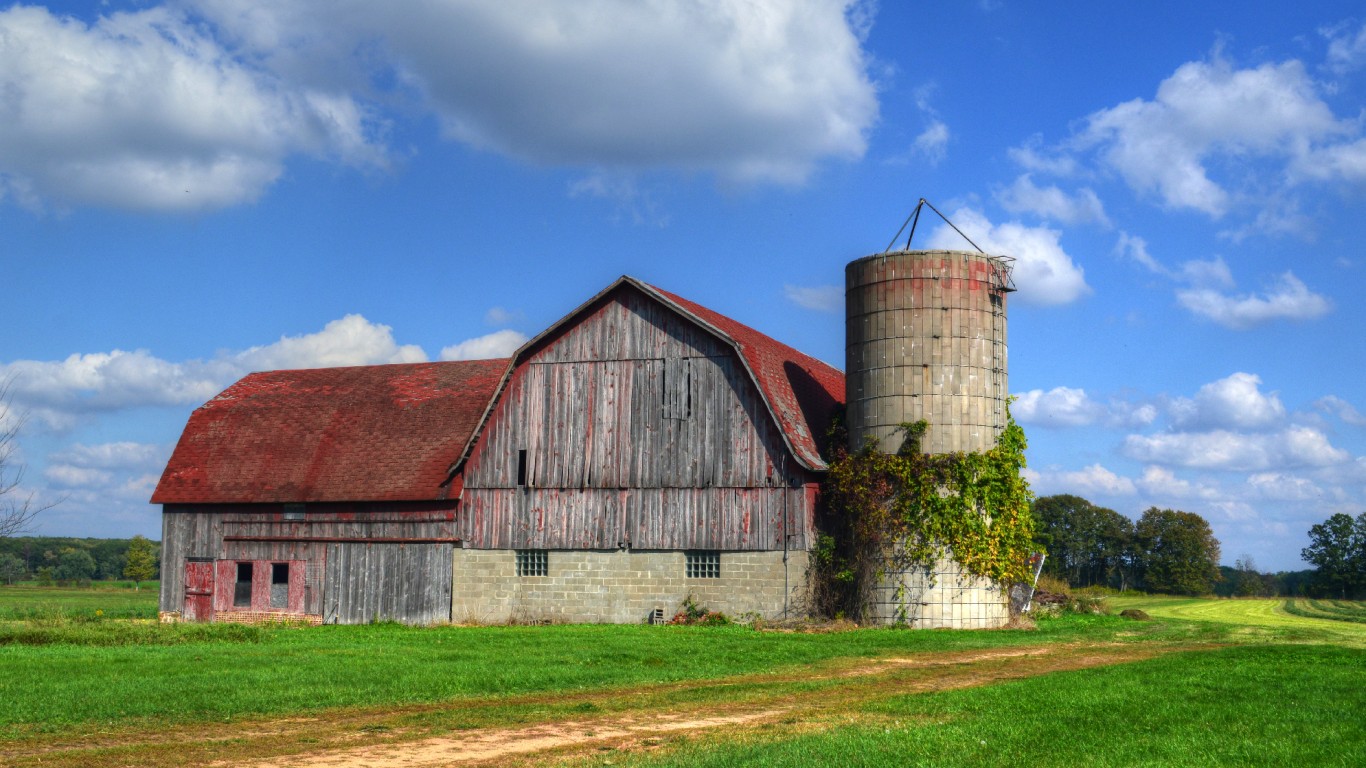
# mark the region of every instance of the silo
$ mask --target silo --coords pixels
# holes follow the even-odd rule
[[[846,266],[846,367],[847,419],[851,449],[860,449],[868,436],[876,438],[883,452],[894,453],[901,443],[897,425],[923,419],[930,425],[921,449],[929,453],[986,451],[1004,428],[1007,390],[1006,295],[1011,289],[1009,262],[1000,257],[957,251],[901,251],[868,256]]]
[[[884,453],[895,453],[903,442],[897,425],[923,420],[929,425],[920,445],[925,453],[978,452],[989,450],[1005,427],[1007,388],[1006,296],[1012,289],[1010,259],[978,253],[936,250],[903,250],[868,256],[846,266],[846,364],[847,422],[851,450],[859,450],[870,436]],[[885,574],[873,591],[872,611],[877,619],[922,627],[996,627],[1009,621],[1007,593],[1003,585],[967,573],[948,557],[940,562]]]

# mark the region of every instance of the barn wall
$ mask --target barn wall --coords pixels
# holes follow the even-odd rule
[[[811,495],[802,487],[813,479],[788,460],[786,445],[758,391],[733,349],[682,317],[635,290],[617,291],[536,348],[517,369],[464,469],[460,537],[476,548],[593,548],[770,550],[783,548],[782,523],[788,520],[788,548],[805,550],[810,544],[812,529]]]
[[[345,623],[385,618],[416,624],[449,620],[451,551],[455,536],[455,501],[430,503],[320,504],[307,505],[304,520],[284,521],[282,505],[230,505],[168,506],[163,513],[163,547],[160,610],[167,618],[179,616],[185,605],[185,561],[189,558],[207,558],[221,564],[243,561],[258,563],[288,562],[302,569],[297,588],[302,597],[289,603],[301,610],[271,610],[264,604],[233,608],[231,597],[222,595],[226,575],[216,577],[215,615],[218,620],[255,621],[273,615],[296,615]],[[376,598],[356,597],[374,590]]]
[[[806,551],[780,552],[720,552],[721,574],[719,578],[686,578],[684,551],[614,551],[588,550],[547,552],[547,576],[518,577],[514,550],[455,549],[452,621],[463,623],[497,623],[517,621],[644,623],[657,608],[670,619],[690,594],[700,606],[738,618],[755,615],[770,619],[783,618],[785,604],[790,616],[804,613],[808,559]]]

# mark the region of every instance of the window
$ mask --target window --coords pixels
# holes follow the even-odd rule
[[[305,505],[300,503],[290,503],[284,505],[283,512],[283,520],[288,521],[297,521],[304,520],[305,516]]]
[[[237,567],[237,578],[235,584],[233,606],[238,607],[250,607],[252,595],[253,567],[252,562],[238,562]]]
[[[716,551],[688,551],[685,556],[686,572],[686,578],[720,578],[720,553]]]
[[[548,576],[548,559],[546,550],[516,550],[516,568],[517,576],[522,577]]]
[[[528,465],[527,456],[527,450],[523,449],[518,451],[517,474],[517,486],[527,486]]]
[[[271,563],[270,608],[283,609],[288,608],[289,577],[289,563]]]

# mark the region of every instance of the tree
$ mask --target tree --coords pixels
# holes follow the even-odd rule
[[[96,564],[89,552],[84,549],[72,547],[63,550],[59,556],[57,566],[53,574],[58,581],[81,583],[89,582],[96,569]]]
[[[0,582],[10,585],[23,578],[27,573],[27,569],[21,559],[11,553],[0,554]]]
[[[1176,594],[1198,595],[1210,593],[1219,575],[1220,546],[1207,522],[1198,514],[1153,507],[1144,512],[1135,528],[1135,557],[1148,591]]]
[[[157,568],[155,546],[152,542],[140,535],[135,535],[129,544],[126,556],[126,564],[123,570],[124,577],[135,581],[135,591],[140,589],[140,581],[150,580],[157,575]]]
[[[16,460],[17,438],[25,420],[25,415],[14,409],[11,390],[12,377],[0,381],[0,540],[26,531],[40,513],[54,505],[36,503],[33,493],[24,493],[21,485],[24,473],[24,466]]]
[[[1256,566],[1251,556],[1246,554],[1235,561],[1233,577],[1233,595],[1243,597],[1261,596],[1269,593],[1267,584],[1262,575],[1256,570]]]
[[[1316,566],[1316,580],[1319,585],[1343,598],[1366,588],[1366,511],[1354,521],[1349,515],[1342,513],[1334,514],[1322,523],[1312,526],[1309,531],[1311,545],[1303,549],[1301,555],[1304,560]]]
[[[1099,584],[1112,584],[1122,589],[1126,586],[1134,524],[1126,517],[1113,510],[1096,506],[1083,498],[1071,495],[1056,495],[1038,498],[1032,507],[1036,525],[1036,542],[1047,550],[1049,556],[1045,567],[1052,573],[1066,580],[1071,586],[1087,586]]]

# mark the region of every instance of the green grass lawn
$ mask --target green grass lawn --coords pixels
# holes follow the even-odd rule
[[[318,715],[324,723],[366,717],[367,739],[391,730],[417,734],[681,709],[792,706],[782,723],[672,737],[650,753],[609,751],[575,760],[653,765],[1366,765],[1366,623],[1290,614],[1280,600],[1209,600],[1125,595],[1112,608],[1140,607],[1155,618],[1145,623],[1111,616],[1071,615],[1041,620],[1036,630],[946,631],[870,629],[825,633],[782,633],[742,627],[565,626],[412,628],[390,624],[301,628],[158,624],[151,620],[110,618],[119,612],[156,611],[154,590],[41,590],[25,587],[0,591],[0,762],[19,765],[179,765],[183,756],[158,735],[186,727],[203,731],[200,756],[233,722]],[[909,668],[854,684],[841,673],[880,658],[925,658],[1001,653],[1001,660]],[[1122,648],[1130,661],[1087,669],[1042,663],[1024,679],[1008,679],[1011,665],[1032,647],[1062,661]],[[936,675],[977,674],[970,688],[908,694]],[[263,752],[214,753],[229,762],[250,755],[295,754],[308,748],[302,735],[289,744],[249,747]],[[118,745],[60,756],[49,745],[78,743],[93,734]],[[1359,615],[1360,604],[1320,600],[1304,610],[1351,618]]]
[[[1257,646],[1175,654],[1137,663],[1069,672],[960,690],[890,698],[865,708],[856,722],[796,735],[757,733],[747,738],[710,739],[684,744],[661,755],[635,755],[616,765],[713,767],[732,766],[1022,766],[1366,766],[1366,684],[1366,651],[1328,646]]]
[[[232,717],[294,714],[340,707],[400,705],[457,699],[657,684],[796,669],[833,660],[1111,638],[1134,624],[1113,618],[1072,617],[1048,622],[1038,631],[920,632],[897,629],[876,629],[820,634],[763,633],[746,627],[670,627],[591,625],[527,627],[406,627],[395,625],[330,626],[307,628],[236,627],[231,625],[143,625],[153,637],[107,645],[104,634],[123,635],[127,622],[82,622],[51,628],[59,639],[30,644],[5,639],[22,628],[0,626],[0,738],[24,732],[79,730],[89,723],[140,718],[161,723],[211,721]],[[1184,628],[1148,627],[1150,638],[1184,641],[1196,636]]]

